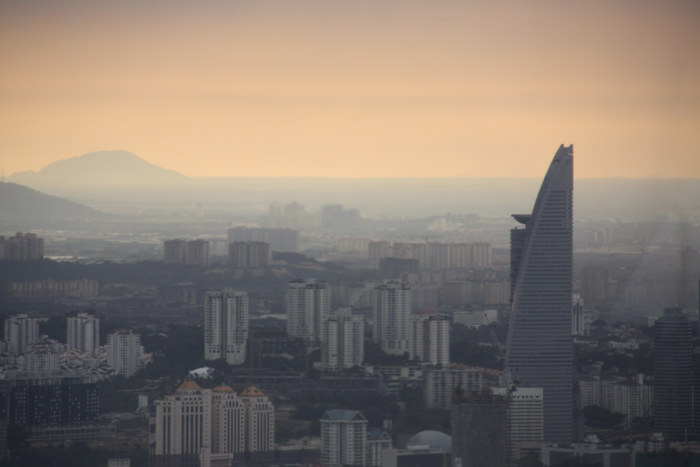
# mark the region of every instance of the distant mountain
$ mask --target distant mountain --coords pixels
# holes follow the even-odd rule
[[[121,186],[173,184],[181,183],[188,178],[175,171],[153,165],[133,153],[125,151],[99,151],[85,154],[79,157],[61,160],[50,164],[38,171],[28,171],[12,174],[8,179],[13,182],[41,189],[54,186]]]
[[[7,182],[0,182],[0,221],[15,220],[26,220],[47,221],[60,220],[65,221],[75,219],[92,219],[106,217],[107,215],[90,207],[62,198],[45,194],[24,186]]]

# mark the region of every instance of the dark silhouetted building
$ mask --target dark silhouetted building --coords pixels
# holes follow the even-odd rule
[[[662,317],[657,320],[654,325],[654,364],[655,370],[654,405],[654,426],[655,430],[662,432],[666,440],[671,441],[683,440],[691,437],[694,433],[692,404],[693,400],[693,380],[691,328],[688,319],[684,316],[679,308],[667,308]]]
[[[229,256],[229,263],[236,268],[263,268],[268,266],[270,262],[270,244],[265,242],[252,242],[234,242],[229,244],[228,252]]]
[[[44,240],[33,233],[18,233],[13,237],[8,237],[0,236],[0,260],[20,261],[35,260],[42,259],[44,254]]]

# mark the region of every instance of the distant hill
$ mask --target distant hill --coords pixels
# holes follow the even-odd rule
[[[41,189],[54,186],[114,186],[176,184],[188,180],[185,176],[173,170],[167,169],[153,165],[133,153],[126,151],[100,151],[88,153],[78,157],[61,160],[50,164],[38,171],[28,171],[12,174],[8,179],[13,182]]]
[[[36,220],[41,221],[102,218],[107,215],[90,207],[62,198],[45,194],[22,185],[2,181],[0,185],[0,220]]]

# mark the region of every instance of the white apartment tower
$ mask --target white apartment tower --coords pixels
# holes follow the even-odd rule
[[[76,349],[83,352],[94,354],[99,346],[99,320],[96,316],[85,313],[78,313],[77,316],[67,318],[67,346],[68,350]]]
[[[411,336],[409,352],[409,357],[413,360],[417,360],[430,365],[447,367],[449,365],[450,323],[448,317],[435,314],[425,314],[421,315],[414,315],[411,322]]]
[[[321,360],[323,368],[330,371],[336,371],[361,365],[364,359],[364,321],[362,316],[352,315],[351,308],[343,308],[329,315],[322,323],[321,348]]]
[[[4,339],[9,353],[13,355],[21,355],[27,353],[29,346],[38,342],[39,338],[39,326],[36,318],[31,318],[25,314],[21,314],[5,319],[4,324]]]
[[[408,284],[398,281],[389,281],[375,288],[373,301],[374,319],[373,340],[380,345],[381,349],[388,354],[399,355],[409,352],[409,344],[411,301],[411,290]]]
[[[226,288],[221,291],[207,292],[204,299],[204,351],[206,360],[215,360],[223,357],[228,364],[235,365],[243,364],[245,360],[248,335],[248,297],[246,293]]]
[[[265,452],[274,450],[275,416],[274,406],[269,399],[264,393],[254,386],[250,386],[240,394],[240,398],[243,404],[244,412],[244,427],[240,427],[245,434],[245,452]]]
[[[318,342],[321,338],[321,329],[323,321],[330,311],[330,295],[328,286],[326,282],[313,279],[297,279],[289,283],[286,295],[287,330],[289,336],[305,338],[308,342]]]
[[[321,463],[325,466],[364,466],[367,459],[367,420],[360,412],[353,410],[332,409],[325,412],[321,419]]]
[[[108,364],[116,370],[117,374],[121,375],[127,378],[136,373],[142,366],[143,348],[140,343],[140,336],[134,333],[129,329],[118,329],[115,333],[108,335],[108,345],[107,358]]]
[[[544,417],[543,394],[542,388],[513,387],[513,388],[498,387],[492,389],[493,394],[507,397],[509,404],[509,413],[508,418],[509,422],[510,456],[511,461],[514,465],[528,450],[541,445],[544,441]]]

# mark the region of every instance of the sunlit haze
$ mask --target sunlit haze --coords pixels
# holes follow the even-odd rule
[[[577,177],[699,177],[700,168],[700,3],[693,1],[578,2],[352,1],[127,2],[1,2],[0,7],[0,165],[6,174],[39,169],[52,162],[97,150],[122,149],[134,152],[150,162],[192,176],[471,177],[541,177],[559,143],[574,144]]]

